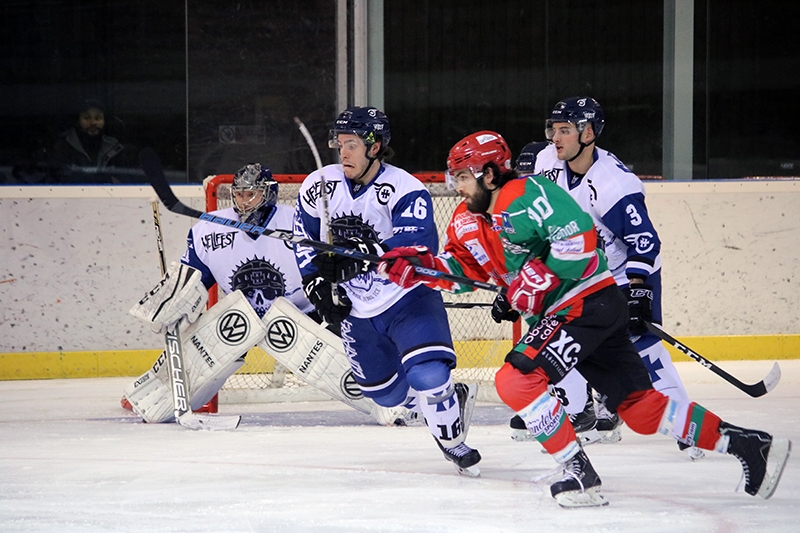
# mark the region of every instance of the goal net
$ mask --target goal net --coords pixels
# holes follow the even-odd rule
[[[520,336],[509,322],[497,324],[491,319],[490,309],[494,296],[491,292],[480,290],[464,294],[442,293],[446,306],[457,358],[457,366],[453,373],[454,381],[481,383],[479,399],[486,401],[499,401],[494,388],[494,376],[512,345],[512,339]],[[220,402],[227,403],[282,401],[304,401],[329,398],[323,394],[304,384],[259,348],[255,347],[248,353],[245,364],[237,373],[230,377],[220,392]],[[426,185],[432,196],[435,221],[440,234],[440,243],[444,242],[444,233],[455,208],[461,200],[455,193],[447,188],[442,174],[427,173],[415,175]],[[232,173],[208,177],[204,182],[207,212],[231,206],[231,193]],[[279,202],[295,206],[299,188],[305,175],[273,175],[279,183]],[[209,305],[215,304],[220,295],[212,288],[209,299]]]

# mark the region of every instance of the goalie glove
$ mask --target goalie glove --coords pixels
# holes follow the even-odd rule
[[[424,246],[408,246],[395,248],[383,254],[377,268],[377,273],[382,277],[391,281],[404,288],[409,288],[430,278],[416,272],[415,265],[431,269],[437,268],[435,258],[428,248]]]
[[[513,308],[532,315],[539,315],[544,309],[544,300],[547,294],[560,285],[560,281],[553,271],[538,258],[534,258],[523,265],[517,277],[513,280],[508,289],[507,298]]]
[[[208,292],[202,282],[201,272],[181,263],[172,262],[169,267],[163,279],[134,306],[129,310],[130,314],[149,323],[151,328],[154,332],[162,334],[184,317],[190,323],[194,323],[205,309],[208,299]]]
[[[640,284],[630,285],[624,289],[628,302],[629,319],[628,330],[633,335],[642,335],[647,333],[647,323],[652,321],[653,286],[642,283]]]
[[[369,262],[346,255],[331,253],[318,253],[311,262],[318,268],[320,276],[325,280],[336,283],[345,282],[369,271],[371,265]],[[367,241],[360,238],[353,238],[347,240],[334,243],[340,246],[364,254],[380,255],[385,251],[379,243]]]
[[[303,278],[304,292],[309,300],[326,323],[337,326],[348,317],[352,308],[352,303],[343,288],[339,286],[334,287],[333,283],[316,274],[310,274]],[[333,290],[336,290],[336,298],[335,300]]]

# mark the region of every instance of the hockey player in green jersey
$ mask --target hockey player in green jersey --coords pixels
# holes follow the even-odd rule
[[[448,159],[448,174],[470,212],[486,221],[484,243],[491,237],[502,242],[502,251],[474,240],[462,244],[472,257],[447,252],[458,248],[449,239],[439,256],[422,247],[395,248],[384,254],[377,270],[396,283],[409,287],[421,282],[445,290],[461,290],[415,272],[414,264],[461,275],[468,272],[484,280],[501,278],[508,286],[506,297],[510,307],[528,316],[532,325],[506,357],[495,378],[498,396],[523,419],[533,435],[563,468],[563,478],[551,485],[551,495],[564,507],[604,505],[608,503],[600,493],[601,481],[579,441],[559,399],[549,393],[549,385],[558,383],[574,367],[597,390],[607,398],[607,408],[617,412],[629,427],[640,434],[662,433],[689,445],[733,455],[743,464],[746,493],[769,498],[775,490],[791,449],[791,442],[760,431],[733,426],[694,402],[673,400],[653,388],[647,371],[629,338],[627,302],[608,269],[605,255],[597,246],[597,234],[592,220],[567,192],[541,175],[518,178],[508,164],[503,169],[494,162],[479,164],[482,149],[467,153],[459,147],[466,139],[453,146]],[[466,226],[465,221],[454,217],[447,232],[450,239]],[[492,132],[481,132],[486,142],[502,137]]]

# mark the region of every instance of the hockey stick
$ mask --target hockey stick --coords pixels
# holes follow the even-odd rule
[[[750,385],[743,383],[720,368],[712,362],[692,350],[665,332],[660,326],[650,323],[646,323],[649,331],[678,350],[710,370],[725,380],[752,397],[760,397],[773,390],[780,380],[781,376],[780,368],[777,362],[774,365],[771,370],[764,379],[757,383]]]
[[[310,247],[320,251],[329,252],[352,257],[375,264],[382,262],[380,256],[364,253],[350,248],[308,239],[294,235],[290,230],[272,230],[265,227],[234,220],[203,212],[192,208],[183,203],[176,197],[163,172],[158,156],[152,148],[144,148],[140,154],[140,163],[153,188],[162,202],[171,212],[221,225]],[[492,284],[415,265],[415,271],[423,275],[498,293],[506,293],[506,288]]]
[[[242,418],[238,415],[226,416],[214,416],[195,413],[191,411],[190,402],[190,392],[188,388],[188,382],[185,378],[185,366],[179,329],[180,321],[166,331],[165,336],[167,367],[169,372],[172,389],[174,415],[177,423],[186,428],[196,430],[202,429],[213,430],[231,430],[237,428]],[[158,201],[152,199],[151,203],[153,214],[153,218],[159,253],[160,266],[162,277],[166,271],[166,262]]]

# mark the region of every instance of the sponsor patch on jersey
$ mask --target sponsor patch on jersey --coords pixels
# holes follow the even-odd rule
[[[201,238],[201,242],[206,251],[212,251],[226,248],[227,247],[233,247],[235,238],[237,232],[222,233],[217,233],[215,232],[205,235]]]
[[[548,226],[548,240],[552,242],[565,239],[580,232],[580,229],[576,221],[573,220],[564,226]]]
[[[453,226],[457,236],[460,239],[466,233],[478,231],[478,224],[473,214],[469,213],[462,213],[457,215],[453,222]]]
[[[501,241],[504,250],[515,255],[527,255],[531,252],[529,250],[517,244],[513,243],[506,238],[502,236]]]
[[[504,231],[508,234],[515,234],[516,232],[511,222],[509,213],[503,210],[501,214],[502,223],[502,227]]]
[[[583,234],[568,238],[551,242],[551,249],[559,254],[583,254],[585,250],[585,243]]]
[[[463,242],[464,244],[478,263],[481,265],[488,263],[490,259],[487,253],[483,247],[477,239],[471,239]]]

